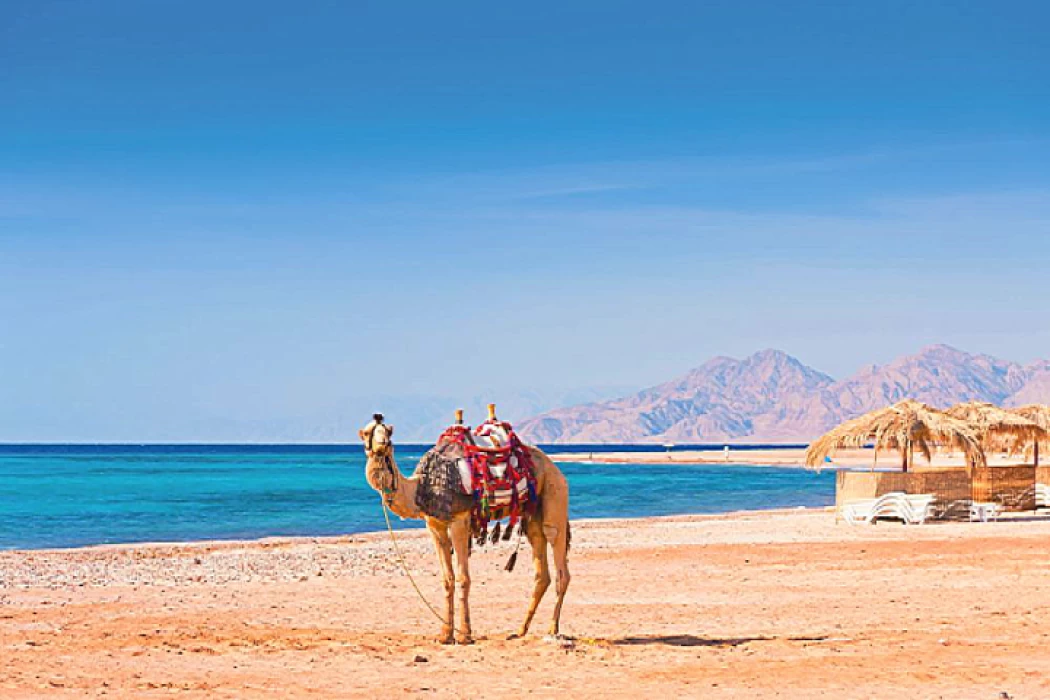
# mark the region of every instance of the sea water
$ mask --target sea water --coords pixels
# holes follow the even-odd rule
[[[364,456],[359,446],[6,446],[0,446],[0,549],[71,547],[105,543],[168,542],[213,539],[245,539],[269,536],[318,536],[379,530],[385,527],[378,496],[364,481]],[[572,518],[628,517],[828,505],[834,501],[834,475],[796,469],[725,464],[709,465],[678,464],[657,453],[652,464],[559,463],[570,482]],[[398,446],[397,458],[402,472],[412,473],[426,446]],[[422,527],[420,522],[395,519],[394,527]]]

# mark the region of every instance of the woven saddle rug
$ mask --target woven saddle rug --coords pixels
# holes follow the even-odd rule
[[[449,520],[456,513],[471,510],[472,533],[481,544],[489,538],[489,522],[497,521],[491,537],[493,542],[500,537],[500,520],[509,519],[503,539],[509,539],[515,525],[535,512],[537,503],[535,471],[530,454],[508,423],[491,419],[473,431],[466,426],[454,425],[444,431],[433,448],[424,455],[415,473],[420,479],[415,502],[426,515],[442,520]]]

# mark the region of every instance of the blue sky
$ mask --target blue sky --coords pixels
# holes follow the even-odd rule
[[[1050,50],[1043,34],[1050,13],[1042,3],[910,2],[856,3],[714,2],[486,3],[63,2],[7,0],[0,13],[0,439],[135,439],[147,425],[182,426],[168,434],[192,439],[195,421],[298,419],[352,404],[352,396],[449,396],[653,384],[720,354],[740,355],[775,346],[836,377],[936,341],[1025,362],[1050,355],[1047,278],[1050,248]]]

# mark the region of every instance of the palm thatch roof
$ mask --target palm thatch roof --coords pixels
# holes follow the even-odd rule
[[[1026,456],[1028,452],[1034,453],[1034,463],[1039,466],[1039,449],[1040,443],[1050,445],[1050,406],[1043,404],[1031,404],[1007,410],[1011,413],[1018,415],[1031,421],[1037,425],[1043,430],[1043,434],[1030,442],[1031,450],[1026,450]],[[1015,450],[1019,446],[1015,445]]]
[[[818,467],[837,450],[847,448],[859,448],[873,443],[876,461],[880,450],[896,450],[902,453],[904,471],[910,466],[916,448],[930,461],[935,446],[942,445],[961,450],[965,455],[968,468],[984,465],[985,459],[978,432],[965,423],[925,404],[911,400],[905,400],[891,406],[877,410],[843,423],[812,443],[806,453],[806,466]]]
[[[1045,438],[1047,430],[1031,419],[986,402],[971,401],[955,405],[946,411],[948,415],[963,421],[970,425],[978,434],[984,447],[1012,447]]]
[[[1006,409],[1009,413],[1018,415],[1035,423],[1050,435],[1050,406],[1043,404],[1030,404],[1016,408]]]

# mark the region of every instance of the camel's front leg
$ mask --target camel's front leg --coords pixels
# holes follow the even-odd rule
[[[446,613],[441,634],[437,640],[443,644],[452,644],[454,640],[453,628],[454,620],[454,601],[455,583],[452,558],[453,551],[452,542],[450,538],[448,525],[439,521],[428,519],[427,526],[432,538],[440,562],[446,596]]]
[[[473,644],[469,605],[469,597],[471,582],[469,566],[470,544],[470,517],[454,520],[449,528],[455,557],[456,569],[456,581],[459,587],[459,606],[461,618],[461,624],[456,636],[456,642],[460,644]]]

